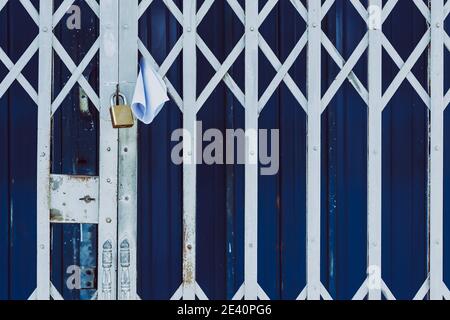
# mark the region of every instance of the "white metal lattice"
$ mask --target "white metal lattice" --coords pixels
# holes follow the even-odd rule
[[[320,194],[321,116],[347,79],[368,107],[368,207],[367,264],[381,270],[382,200],[382,113],[403,83],[407,80],[431,113],[430,189],[429,193],[430,231],[430,274],[414,298],[421,301],[430,293],[430,299],[450,299],[450,293],[443,280],[443,185],[444,111],[450,103],[450,90],[444,93],[444,48],[450,51],[450,38],[443,27],[450,10],[450,1],[432,0],[428,6],[421,0],[411,0],[430,26],[405,62],[383,32],[383,24],[396,7],[398,0],[388,0],[383,7],[383,0],[369,0],[369,7],[381,10],[381,25],[370,24],[370,11],[358,0],[349,0],[362,19],[368,22],[368,30],[346,61],[322,29],[322,21],[336,2],[309,0],[306,8],[300,0],[289,1],[308,27],[283,63],[258,31],[279,0],[269,0],[260,11],[256,0],[246,0],[244,9],[237,0],[226,0],[246,31],[222,64],[197,32],[197,28],[211,9],[215,0],[205,0],[197,11],[196,0],[184,0],[182,10],[171,0],[162,0],[170,12],[184,29],[182,34],[162,64],[158,65],[147,48],[138,38],[138,19],[150,10],[150,6],[155,0],[132,1],[106,0],[84,0],[100,20],[101,34],[77,67],[52,31],[75,0],[66,0],[54,11],[52,0],[40,0],[39,12],[29,0],[18,0],[39,28],[39,33],[15,64],[0,47],[0,60],[10,72],[0,83],[0,98],[4,95],[16,79],[38,107],[38,196],[37,289],[30,297],[37,299],[63,299],[50,281],[50,189],[50,165],[51,118],[75,85],[79,84],[99,111],[106,110],[117,83],[122,84],[126,95],[131,96],[135,76],[138,50],[158,70],[168,86],[170,96],[184,114],[183,127],[191,133],[192,141],[186,141],[183,187],[184,223],[183,266],[183,283],[171,299],[209,299],[196,281],[196,165],[196,116],[222,80],[245,109],[246,129],[257,130],[259,115],[283,82],[308,116],[307,215],[307,284],[297,299],[333,299],[320,281]],[[116,132],[103,116],[100,121],[99,234],[99,299],[136,299],[136,294],[136,184],[136,130]],[[258,166],[247,164],[245,170],[245,280],[233,299],[270,299],[258,282],[258,207]],[[382,278],[380,286],[372,286],[371,274],[355,294],[354,299],[396,299]],[[54,52],[58,55],[72,75],[56,98],[52,99],[52,59]],[[216,72],[198,97],[196,91],[196,68],[197,48]],[[322,47],[341,70],[322,96],[321,88],[321,55]],[[261,51],[276,71],[276,75],[259,99],[258,94],[258,55]],[[304,50],[307,50],[307,96],[303,93],[288,72]],[[411,70],[427,49],[430,49],[430,90],[423,87]],[[82,73],[98,52],[100,55],[100,96],[96,93]],[[180,54],[187,63],[183,65],[183,98],[166,76]],[[384,49],[400,71],[383,93],[382,55]],[[39,88],[37,92],[21,72],[39,51]],[[240,88],[228,72],[244,51],[246,64],[245,90]],[[368,54],[368,88],[364,86],[353,70],[367,50]],[[248,160],[258,156],[258,146],[249,140],[246,149]],[[121,253],[131,256],[129,262],[121,263]],[[0,0],[1,11],[9,0]]]

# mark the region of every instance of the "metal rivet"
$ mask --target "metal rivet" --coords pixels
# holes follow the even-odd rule
[[[250,31],[254,31],[256,29],[254,27],[250,27]]]
[[[127,196],[123,199],[125,199],[125,201],[129,201],[129,197]]]
[[[435,151],[439,151],[440,150],[440,146],[436,145],[438,146],[435,146]]]
[[[249,248],[253,248],[253,243],[250,243],[249,246]]]
[[[256,153],[252,150],[251,152],[250,150],[250,155],[254,156],[255,154]]]
[[[316,146],[314,146],[313,149],[314,151],[318,151],[318,147]]]
[[[129,27],[126,23],[124,26],[123,24],[123,29],[128,29]]]
[[[192,31],[191,27],[188,27],[187,30],[187,32],[191,32]]]
[[[48,28],[47,27],[43,27],[43,32],[48,32]]]
[[[438,22],[436,25],[437,28],[440,28],[441,26],[440,22],[439,24]]]
[[[108,182],[106,183],[111,183],[111,179],[108,178],[106,181]]]
[[[66,206],[66,203],[61,204],[64,206]]]
[[[111,148],[109,147],[106,149],[109,153],[111,150]]]
[[[45,245],[41,244],[40,247],[41,250],[44,250],[45,249]]]
[[[190,243],[188,246],[187,244],[187,249],[190,250],[192,250],[192,246]]]
[[[41,157],[45,157],[46,155],[46,153],[44,151],[42,154],[41,152]]]
[[[112,219],[110,218],[106,218],[106,222],[109,224],[112,223]]]
[[[126,153],[128,152],[128,148],[126,146],[124,149],[125,154]]]

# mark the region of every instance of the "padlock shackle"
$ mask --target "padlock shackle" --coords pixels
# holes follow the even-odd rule
[[[127,105],[127,100],[125,95],[119,92],[120,93],[114,93],[111,97],[111,106],[116,106],[114,105],[120,104],[120,99],[121,97],[124,105]]]

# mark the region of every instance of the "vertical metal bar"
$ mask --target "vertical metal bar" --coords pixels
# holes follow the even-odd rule
[[[246,137],[246,154],[245,177],[245,268],[244,279],[245,277],[244,295],[246,300],[257,300],[258,296],[258,187],[258,143],[257,134],[259,125],[258,120],[259,115],[258,108],[258,72],[259,34],[258,30],[259,26],[258,20],[259,6],[258,1],[250,0],[245,0],[245,11],[246,15],[245,24],[245,31],[246,35],[245,42],[245,115]]]
[[[431,110],[431,126],[430,185],[429,205],[430,219],[430,298],[433,300],[441,300],[443,297],[443,182],[444,156],[443,152],[444,146],[444,45],[444,4],[443,0],[431,0],[431,41],[430,64]]]
[[[118,41],[119,37],[118,32],[119,0],[101,0],[100,5],[100,37],[101,41],[100,54],[100,99],[101,105],[100,116],[100,165],[99,208],[99,226],[98,289],[98,300],[116,300],[117,268],[117,186],[118,164],[118,131],[113,128],[108,113],[111,97],[115,92],[118,75]]]
[[[47,1],[40,1],[39,18],[39,87],[38,110],[38,121],[37,188],[37,287],[36,296],[37,300],[50,300],[50,222],[49,218],[50,208],[50,186],[51,118],[52,82],[52,30],[53,0]]]
[[[308,38],[307,63],[308,116],[307,179],[307,296],[308,300],[320,300],[320,291],[321,287],[320,270],[321,263],[320,258],[320,226],[321,204],[321,98],[321,1],[312,0],[308,0]]]
[[[184,30],[183,41],[183,90],[184,96],[183,119],[183,127],[186,135],[183,139],[183,154],[184,158],[183,169],[183,300],[195,300],[196,268],[196,165],[197,161],[196,116],[196,100],[197,102],[196,83],[197,76],[196,45],[197,21],[196,17],[197,5],[197,0],[183,0],[183,26]]]
[[[138,125],[136,124],[132,129],[123,129],[119,131],[119,178],[118,227],[119,251],[118,274],[119,296],[119,300],[137,300],[137,295],[136,286],[137,274],[136,270],[137,254],[137,160],[138,153],[137,148],[137,131]],[[138,0],[127,0],[119,2],[119,25],[120,29],[119,34],[119,74],[120,90],[127,98],[130,103],[137,78],[138,46]]]
[[[371,277],[368,282],[369,288],[369,300],[381,300],[381,271],[382,209],[382,98],[382,27],[381,22],[382,0],[369,0],[369,15],[368,19],[369,33],[368,75],[369,97],[368,124],[368,187],[367,185],[368,205],[367,229],[368,235],[368,277]]]

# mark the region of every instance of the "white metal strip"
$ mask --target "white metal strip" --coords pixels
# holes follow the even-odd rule
[[[118,272],[119,300],[137,300],[137,273],[136,269],[137,257],[137,161],[138,154],[137,135],[137,123],[133,128],[127,129],[121,129],[119,132],[119,163],[118,216],[119,222],[118,226],[119,252]],[[136,40],[138,37],[138,0],[119,1],[119,24],[120,28],[119,35],[119,74],[120,90],[127,98],[131,103],[137,76],[138,48],[138,43]]]
[[[444,145],[444,38],[444,0],[434,0],[429,3],[431,3],[431,35],[430,64],[431,110],[430,148],[431,152],[430,159],[430,188],[429,201],[430,223],[430,299],[435,300],[442,300],[443,296],[442,286],[443,280],[443,186],[444,155],[443,153]]]
[[[64,299],[60,293],[58,291],[53,284],[54,283],[50,283],[50,288],[51,298],[56,301],[60,301],[64,300]]]
[[[246,143],[245,187],[245,243],[244,294],[245,300],[257,300],[258,296],[258,240],[258,143],[257,139],[258,121],[258,55],[259,51],[258,46],[258,40],[259,36],[258,29],[258,1],[250,0],[245,0],[245,7],[246,16],[245,23],[245,126],[247,134]]]
[[[320,300],[321,294],[321,289],[320,268],[321,264],[320,253],[320,230],[321,198],[321,112],[322,108],[321,103],[321,1],[312,0],[308,0],[308,40],[307,63],[308,116],[307,176],[307,296],[308,300]]]
[[[368,292],[369,300],[381,300],[381,269],[382,209],[382,99],[382,25],[380,20],[380,25],[376,25],[376,22],[369,22],[369,32],[368,75],[369,99],[368,122],[368,162],[367,166],[368,174],[368,184],[367,188],[368,204],[367,221],[368,243],[368,273],[368,277],[380,277],[380,279],[370,279],[377,281],[379,284],[371,285]],[[382,0],[371,0],[369,3],[369,19],[376,19],[376,15],[382,13]],[[367,281],[367,284],[372,283],[372,281]]]
[[[415,301],[419,301],[424,300],[424,299],[429,291],[429,287],[430,281],[429,283],[429,278],[428,276],[426,280],[418,291],[413,299]]]
[[[307,285],[301,292],[297,298],[296,300],[298,301],[302,301],[307,299]]]
[[[50,212],[50,187],[51,117],[52,81],[52,24],[53,0],[47,1],[40,1],[39,18],[39,25],[40,29],[39,38],[39,70],[38,109],[37,176],[37,281],[36,300],[50,300],[50,222],[49,218]]]
[[[245,284],[241,285],[238,290],[235,294],[231,300],[234,301],[242,300],[244,296],[244,288]]]
[[[395,301],[396,299],[395,297],[389,288],[383,280],[381,282],[382,293],[387,300],[391,301]]]
[[[118,24],[119,9],[118,0],[101,0],[100,5],[100,98],[101,104],[100,115],[100,151],[99,214],[99,222],[98,279],[98,300],[116,300],[117,274],[117,191],[118,153],[118,131],[114,129],[108,116],[111,96],[115,93],[118,76]]]
[[[196,37],[197,24],[196,20],[197,0],[183,0],[183,27],[184,31],[183,42],[183,90],[184,96],[183,119],[183,127],[187,136],[183,138],[183,154],[184,158],[183,169],[183,300],[195,300],[196,284],[196,183],[197,141],[196,136],[197,132],[196,127],[196,102],[197,98],[196,87],[197,74]]]
[[[23,75],[24,74],[19,74],[17,77],[17,81],[21,84],[24,89],[29,95],[36,104],[37,106],[38,104],[38,94],[34,88],[29,82]],[[10,72],[14,66],[15,66],[8,56],[3,50],[4,49],[0,48],[0,61],[7,67]]]
[[[15,64],[10,70],[6,77],[1,81],[0,86],[0,97],[2,97],[10,87],[13,83],[20,75],[22,71],[30,61],[38,50],[42,40],[42,36],[37,36]],[[51,29],[48,29],[46,34],[51,32]]]
[[[359,301],[361,301],[365,299],[368,293],[368,285],[367,280],[368,282],[367,278],[362,285],[358,290],[354,296],[353,296],[352,300]]]

